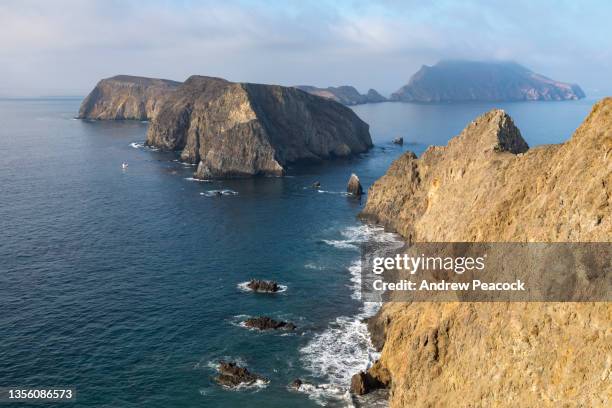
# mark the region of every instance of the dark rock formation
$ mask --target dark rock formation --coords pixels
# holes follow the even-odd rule
[[[302,386],[303,382],[301,379],[297,378],[296,377],[289,385],[289,387],[294,389],[298,389]]]
[[[213,379],[220,385],[228,387],[235,387],[241,385],[250,385],[258,381],[268,382],[268,380],[264,377],[251,373],[247,368],[241,367],[232,362],[228,362],[220,361],[218,367],[219,374]]]
[[[353,375],[351,380],[350,393],[357,395],[363,395],[368,393],[374,390],[386,387],[386,385],[367,371],[367,372],[361,371],[358,373]]]
[[[392,140],[392,143],[400,145],[403,145],[404,142],[403,137],[397,137]]]
[[[244,321],[244,326],[261,330],[276,330],[280,329],[287,330],[293,330],[297,328],[293,323],[282,321],[278,321],[274,320],[269,317],[265,316],[260,316],[262,317],[250,318]]]
[[[256,292],[264,292],[273,293],[278,292],[280,288],[277,282],[273,281],[262,280],[256,279],[252,279],[247,285],[247,287]]]
[[[360,181],[357,175],[356,174],[352,174],[348,182],[347,187],[347,192],[354,196],[360,197],[363,193],[363,189],[360,183]]]
[[[303,160],[321,160],[363,152],[372,146],[368,125],[357,117],[352,110],[335,102],[314,96],[293,88],[279,86],[229,82],[218,78],[192,76],[175,91],[162,98],[157,115],[153,118],[147,133],[147,144],[168,150],[181,150],[181,160],[192,163],[199,163],[195,177],[204,178],[248,177],[258,175],[283,175],[285,164]]]
[[[128,119],[141,120],[150,120],[155,116],[161,101],[167,94],[175,90],[181,83],[169,80],[148,78],[124,75],[120,75],[101,80],[83,101],[78,114],[78,118],[85,119],[108,120],[124,120]]]
[[[321,183],[318,181],[317,181],[313,183],[312,186],[315,189],[319,189],[321,187]]]
[[[381,95],[374,89],[370,89],[365,95],[359,93],[353,86],[345,86],[322,88],[318,88],[313,86],[303,85],[294,87],[301,90],[302,90],[311,94],[336,101],[345,105],[354,105],[370,103],[375,103],[387,101],[387,99]]]
[[[411,102],[433,102],[498,101],[555,100],[573,100],[585,97],[584,93],[578,85],[559,82],[533,72],[518,64],[511,62],[442,61],[433,66],[424,66],[410,78],[409,83],[391,95],[391,100]]]

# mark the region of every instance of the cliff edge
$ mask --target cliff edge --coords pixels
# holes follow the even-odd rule
[[[502,242],[560,242],[609,241],[612,237],[612,97],[597,103],[570,140],[562,144],[529,148],[509,116],[500,110],[491,111],[471,123],[445,147],[430,147],[420,158],[408,152],[394,162],[387,173],[370,188],[363,217],[384,224],[413,242]],[[608,303],[426,303],[387,303],[369,323],[373,340],[382,350],[381,358],[368,372],[373,378],[390,386],[391,407],[471,406],[611,406],[612,397],[612,306]]]
[[[77,117],[81,119],[106,120],[150,120],[155,116],[160,100],[178,87],[182,83],[174,81],[125,75],[120,75],[100,80],[87,97],[83,100]]]

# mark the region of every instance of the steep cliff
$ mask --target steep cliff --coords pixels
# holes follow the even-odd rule
[[[442,61],[433,66],[424,66],[412,76],[407,84],[391,95],[391,100],[411,102],[452,102],[483,101],[566,100],[580,99],[586,95],[578,85],[556,81],[534,72],[518,64],[511,62],[491,62],[459,61]]]
[[[161,99],[178,87],[181,83],[169,80],[148,78],[124,75],[120,75],[101,80],[83,101],[78,114],[78,118],[102,120],[121,120],[125,119],[146,120],[152,119],[155,115]]]
[[[346,86],[319,88],[312,86],[303,85],[295,87],[311,94],[319,96],[336,101],[345,105],[355,105],[369,103],[375,103],[387,101],[387,99],[373,89],[369,89],[366,94],[360,94],[353,86]]]
[[[591,113],[567,143],[529,149],[509,116],[502,111],[492,111],[478,118],[444,147],[430,147],[420,158],[408,152],[394,162],[388,172],[370,188],[363,217],[385,224],[413,242],[476,241],[538,241],[545,242],[610,241],[612,237],[612,99],[608,98],[594,105]],[[370,369],[372,377],[391,385],[391,407],[472,406],[610,406],[612,399],[612,305],[608,303],[517,303],[387,303],[369,323],[376,345],[382,346],[381,360]]]
[[[338,103],[303,92],[297,89],[279,86],[244,83],[234,83],[218,78],[192,76],[182,85],[162,99],[156,107],[157,113],[150,124],[147,135],[147,144],[169,150],[180,150],[182,160],[198,164],[196,176],[201,178],[224,177],[244,177],[258,175],[283,175],[285,164],[303,160],[320,160],[335,157],[344,157],[368,150],[372,145],[367,124],[359,119],[350,109]]]

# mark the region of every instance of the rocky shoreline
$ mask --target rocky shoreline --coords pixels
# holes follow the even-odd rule
[[[502,111],[494,110],[476,119],[444,147],[431,147],[420,157],[408,152],[395,161],[385,175],[370,187],[367,203],[361,217],[398,232],[409,242],[608,242],[612,234],[610,211],[612,207],[612,98],[607,98],[594,105],[590,114],[566,143],[529,149],[509,116]],[[609,303],[492,303],[415,302],[411,303],[386,303],[368,323],[373,344],[381,351],[381,358],[368,370],[353,376],[353,392],[362,393],[383,386],[390,387],[390,406],[449,406],[498,405],[503,401],[518,401],[527,406],[605,406],[610,402],[606,394],[610,351],[609,324],[612,307]]]

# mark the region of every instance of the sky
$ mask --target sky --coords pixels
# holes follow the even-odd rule
[[[128,74],[182,80],[193,74],[216,76],[234,81],[323,86],[353,85],[363,92],[372,87],[386,95],[397,90],[424,64],[431,65],[442,59],[513,60],[553,79],[580,84],[589,96],[612,95],[612,1],[485,1],[473,0],[451,1],[260,1],[170,1],[58,0],[54,1],[4,0],[0,4],[0,96],[33,96],[86,95],[99,79],[119,74]]]

